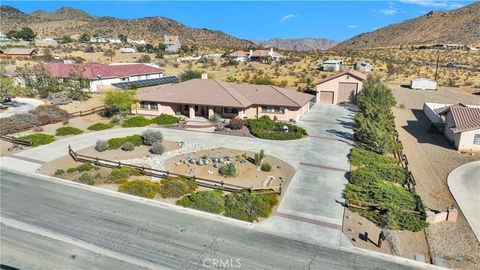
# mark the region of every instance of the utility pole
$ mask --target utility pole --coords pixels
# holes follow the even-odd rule
[[[437,81],[438,72],[439,64],[439,55],[440,53],[437,49],[437,59],[436,64],[435,77],[435,81]]]

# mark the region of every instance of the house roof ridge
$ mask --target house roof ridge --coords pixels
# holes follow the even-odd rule
[[[294,103],[301,107],[303,106],[297,102],[287,95],[278,89],[280,88],[274,85],[270,85],[271,87],[284,96],[288,99],[292,101]]]
[[[249,106],[251,104],[244,104],[236,97],[230,92],[230,90],[225,87],[225,86],[221,84],[223,83],[227,83],[225,82],[220,83],[220,80],[216,79],[215,78],[215,82],[231,96],[242,106],[245,108]],[[235,89],[232,87],[231,87],[233,91],[237,92],[238,94],[242,96],[246,99],[251,103],[253,102],[250,100]]]

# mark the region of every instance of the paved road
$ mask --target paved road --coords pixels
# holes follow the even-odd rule
[[[404,269],[406,266],[382,260],[335,249],[326,248],[259,232],[254,229],[232,225],[133,201],[106,195],[58,183],[2,171],[1,191],[2,245],[1,262],[10,266],[26,269],[180,269],[216,268],[211,267],[215,259],[230,263],[244,269]]]

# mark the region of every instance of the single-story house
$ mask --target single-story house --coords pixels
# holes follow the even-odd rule
[[[36,40],[35,38],[35,46],[57,46],[58,44],[58,43],[55,39],[51,38],[45,38],[41,39],[37,38]]]
[[[233,61],[244,62],[246,62],[249,58],[249,54],[248,52],[240,51],[236,51],[229,54],[229,59]]]
[[[176,53],[180,50],[181,46],[181,44],[178,36],[174,36],[164,35],[164,45],[166,46],[165,51],[165,52],[170,53]]]
[[[373,65],[371,63],[364,61],[355,61],[352,66],[354,70],[360,71],[361,72],[370,72],[372,71]]]
[[[285,59],[287,57],[277,52],[275,52],[272,47],[270,50],[250,50],[249,52],[241,51],[236,51],[228,55],[231,60],[243,62],[250,61],[266,62],[269,58],[275,61],[279,62]]]
[[[9,48],[5,50],[0,50],[0,58],[5,59],[30,59],[37,55],[37,51],[35,49],[27,48]]]
[[[411,79],[410,85],[411,89],[422,90],[437,90],[437,82],[433,80],[426,78],[417,78],[412,80]]]
[[[431,121],[433,123],[442,128],[444,134],[457,150],[464,152],[480,152],[480,106],[459,104],[445,104],[425,103],[423,108],[426,115]]]
[[[151,115],[158,115],[162,114],[177,115],[183,115],[189,118],[194,118],[197,116],[210,117],[216,113],[225,118],[257,118],[266,115],[273,119],[277,119],[282,121],[299,120],[304,114],[310,110],[311,103],[315,96],[296,91],[269,85],[262,85],[231,83],[219,80],[203,79],[194,79],[148,91],[141,91],[137,92],[136,97],[139,101],[139,105],[136,110],[136,114]]]
[[[120,52],[123,53],[134,53],[137,51],[133,48],[120,48]]]
[[[340,71],[341,69],[342,64],[342,60],[329,60],[321,62],[322,70],[327,71]]]
[[[352,103],[356,103],[357,99],[358,92],[362,89],[363,85],[363,81],[366,80],[366,75],[360,72],[353,70],[349,70],[347,71],[341,72],[323,79],[316,84],[317,96],[317,103],[329,104]]]
[[[5,33],[0,32],[0,42],[7,42],[11,40],[4,34]]]
[[[102,89],[112,88],[114,83],[128,82],[135,81],[140,88],[143,80],[159,78],[163,77],[164,70],[143,64],[131,64],[109,65],[96,62],[89,62],[87,63],[77,64],[49,63],[45,64],[45,69],[55,76],[62,78],[67,78],[71,77],[73,73],[81,73],[83,77],[88,79],[90,83],[90,91],[96,92]]]

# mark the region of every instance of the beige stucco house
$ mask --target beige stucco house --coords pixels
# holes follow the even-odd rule
[[[219,80],[201,79],[195,79],[147,91],[139,91],[136,96],[139,103],[135,111],[137,114],[150,115],[159,115],[163,113],[173,115],[182,115],[191,119],[197,116],[210,117],[217,113],[225,118],[257,118],[266,115],[273,119],[277,119],[283,121],[297,121],[308,111],[315,96],[299,92],[270,85],[260,85],[231,83]]]
[[[316,84],[317,96],[317,103],[329,104],[356,103],[356,99],[359,91],[363,88],[363,81],[366,80],[366,75],[360,72],[353,70],[349,70],[327,77]]]

